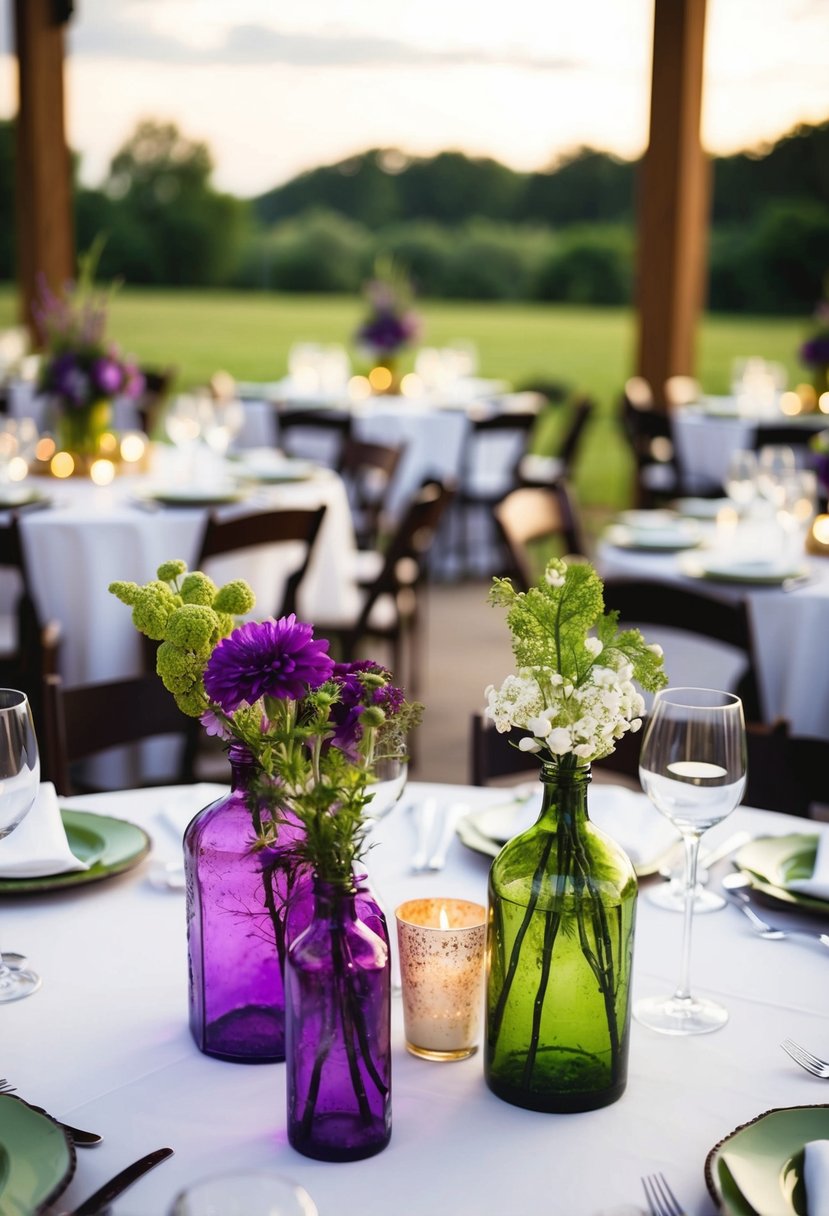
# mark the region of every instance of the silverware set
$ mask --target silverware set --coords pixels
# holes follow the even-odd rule
[[[411,862],[411,870],[415,873],[440,872],[445,866],[447,854],[455,833],[457,822],[468,809],[466,803],[454,803],[441,810],[435,798],[427,798],[422,802],[413,804],[411,808],[415,826],[416,842]]]
[[[722,885],[726,898],[745,915],[757,934],[766,940],[775,941],[791,939],[812,941],[829,949],[829,934],[794,928],[781,929],[768,923],[756,913],[751,905],[750,897],[745,889],[750,883],[750,878],[741,871],[737,871],[725,877]]]

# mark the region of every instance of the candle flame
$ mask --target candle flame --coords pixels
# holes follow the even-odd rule
[[[442,904],[439,913],[439,927],[444,930],[448,929],[450,925],[449,919],[445,908]]]

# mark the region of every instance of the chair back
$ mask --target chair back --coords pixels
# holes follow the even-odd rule
[[[565,477],[569,475],[571,471],[584,436],[585,431],[595,408],[593,401],[587,395],[578,398],[574,404],[572,418],[562,440],[559,457],[562,463]]]
[[[664,389],[665,401],[669,409],[684,407],[700,400],[702,396],[701,384],[694,377],[687,375],[673,375],[666,380]]]
[[[44,682],[45,745],[43,749],[48,773],[60,795],[71,795],[74,791],[71,773],[72,765],[111,748],[132,744],[157,736],[192,732],[193,720],[183,715],[157,675],[148,674],[111,681],[66,688],[59,675],[51,674]]]
[[[339,470],[345,484],[352,511],[358,547],[364,548],[376,547],[382,528],[384,509],[388,494],[404,450],[403,446],[395,446],[361,441],[349,436],[344,445]]]
[[[534,543],[560,538],[567,554],[586,554],[586,545],[575,501],[566,480],[562,479],[546,487],[520,487],[504,497],[496,506],[493,513],[497,529],[509,558],[510,567],[507,572],[520,589],[526,590],[536,581],[534,557],[532,547]]]
[[[415,589],[426,575],[428,556],[445,513],[454,496],[454,488],[443,482],[431,479],[424,482],[404,513],[384,552],[382,567],[376,579],[369,587],[354,632],[357,636],[367,631],[374,606],[382,596],[391,595],[397,600],[402,591]]]
[[[287,577],[282,602],[275,614],[281,616],[295,611],[299,589],[310,562],[314,546],[326,509],[324,505],[315,509],[296,509],[274,510],[227,516],[214,512],[209,517],[197,564],[200,566],[212,558],[257,547],[299,541],[305,546],[304,555],[296,569]]]
[[[621,402],[621,423],[635,462],[636,472],[636,498],[639,505],[650,505],[663,498],[681,493],[681,475],[676,456],[668,413],[658,407],[650,384],[643,377],[635,376],[626,381]]]
[[[281,448],[289,455],[311,459],[339,471],[341,464],[345,445],[351,434],[352,418],[350,412],[323,408],[297,408],[285,406],[278,411],[278,441]]]
[[[751,635],[745,603],[732,604],[713,599],[691,588],[653,580],[608,578],[604,582],[605,608],[618,611],[620,621],[638,626],[657,626],[679,631],[687,635],[720,643],[740,652],[745,666],[734,690],[743,700],[746,721],[760,722],[762,717]]]
[[[43,622],[33,597],[20,530],[19,516],[13,512],[7,525],[0,529],[0,569],[15,573],[18,584],[17,597],[13,611],[13,643],[14,649],[0,656],[0,679],[6,687],[14,687],[26,693],[31,706],[36,730],[42,730],[42,683],[47,676],[57,671],[61,631],[58,622]]]

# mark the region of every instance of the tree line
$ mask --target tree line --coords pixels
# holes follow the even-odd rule
[[[74,187],[77,246],[85,249],[100,232],[107,236],[100,267],[101,277],[122,277],[130,284],[231,287],[292,292],[357,292],[379,254],[391,254],[408,270],[420,296],[465,299],[516,299],[591,304],[629,303],[634,287],[637,163],[583,148],[542,172],[518,173],[490,158],[471,158],[455,151],[417,159],[394,149],[376,149],[303,174],[255,199],[243,200],[216,190],[212,184],[213,160],[207,144],[188,139],[174,124],[144,121],[114,156],[100,188]],[[806,313],[819,297],[829,261],[829,122],[798,127],[766,149],[713,160],[708,307],[733,312]],[[13,123],[0,123],[0,279],[14,276]]]

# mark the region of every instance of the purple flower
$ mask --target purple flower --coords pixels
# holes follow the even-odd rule
[[[313,626],[297,621],[294,614],[279,619],[248,623],[238,628],[214,649],[205,671],[204,682],[207,695],[227,713],[231,713],[243,703],[253,704],[263,695],[284,699],[299,699],[310,689],[316,689],[330,677],[335,664],[327,653],[329,641],[313,638]]]
[[[356,760],[358,745],[362,736],[361,716],[367,705],[379,705],[390,717],[399,711],[404,703],[403,691],[389,683],[380,686],[367,689],[360,677],[361,673],[370,673],[390,680],[391,674],[388,669],[370,660],[363,660],[351,663],[337,663],[331,676],[340,686],[340,700],[331,707],[330,720],[336,729],[328,744],[344,752],[349,759]]]
[[[123,382],[123,372],[119,363],[111,357],[105,357],[94,360],[92,367],[92,376],[98,388],[106,395],[113,395],[119,391]]]
[[[200,723],[204,728],[207,735],[219,738],[228,741],[233,737],[225,722],[217,716],[213,710],[208,709],[200,716]]]
[[[145,389],[145,377],[134,363],[126,362],[123,369],[124,378],[123,391],[125,396],[133,400],[140,398]]]
[[[800,348],[800,358],[805,365],[818,367],[829,364],[829,333],[824,335],[818,335],[807,341]]]

